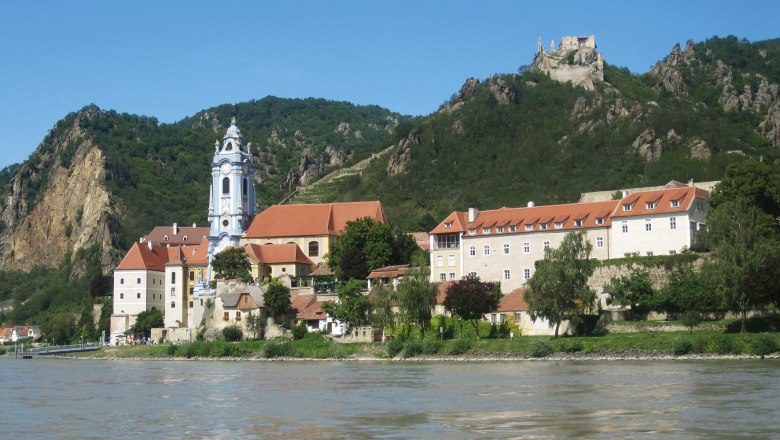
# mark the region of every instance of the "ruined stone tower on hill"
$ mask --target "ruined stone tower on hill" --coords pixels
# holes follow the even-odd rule
[[[570,82],[576,86],[581,86],[588,90],[594,90],[596,82],[603,82],[603,56],[596,51],[595,35],[589,36],[564,36],[557,50],[555,48],[554,39],[551,44],[549,52],[545,50],[539,37],[537,43],[537,52],[530,70],[544,72],[553,79],[560,82]]]

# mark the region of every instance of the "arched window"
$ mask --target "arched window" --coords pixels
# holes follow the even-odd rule
[[[310,257],[314,256],[315,257],[319,255],[319,243],[316,241],[310,241],[308,245],[309,249],[308,253]]]
[[[228,142],[225,148],[225,151],[232,151],[232,142]]]
[[[224,177],[222,181],[222,194],[229,194],[230,192],[230,182],[228,177]]]
[[[168,241],[169,239],[168,235],[164,235],[163,240],[164,241]]]
[[[245,197],[248,193],[248,180],[249,179],[245,178],[243,180],[243,194]]]

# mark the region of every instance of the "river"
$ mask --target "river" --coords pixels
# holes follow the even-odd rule
[[[68,438],[412,438],[540,438],[559,437],[598,438],[660,437],[673,438],[731,438],[742,435],[769,438],[780,438],[780,360],[631,361],[417,362],[351,362],[121,361],[49,359],[22,360],[0,359],[0,438]]]

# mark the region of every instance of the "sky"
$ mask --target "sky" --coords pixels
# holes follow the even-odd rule
[[[515,73],[519,66],[531,64],[540,35],[545,48],[565,35],[593,35],[606,62],[642,74],[671,51],[674,44],[732,34],[753,41],[780,37],[780,2],[775,0],[643,1],[507,1],[494,0],[260,1],[205,1],[191,0],[75,1],[1,0],[0,5],[0,168],[26,160],[58,119],[89,104],[116,111],[156,117],[162,123],[176,122],[205,108],[273,96],[289,98],[315,97],[361,104],[375,104],[403,114],[425,115],[435,111],[470,77],[484,79],[495,73]]]

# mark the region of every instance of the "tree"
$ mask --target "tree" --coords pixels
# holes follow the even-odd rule
[[[397,302],[398,295],[394,289],[380,283],[375,287],[373,299],[371,299],[371,320],[373,325],[382,328],[384,341],[384,332],[385,328],[394,328],[396,323],[396,315],[393,308]]]
[[[342,254],[339,264],[340,272],[340,278],[347,280],[355,279],[359,280],[366,279],[369,274],[369,269],[364,256],[363,251],[356,247],[351,247]]]
[[[730,165],[727,169],[724,177],[715,187],[713,192],[709,198],[709,202],[712,207],[717,209],[721,204],[739,199],[745,199],[753,203],[766,213],[774,217],[780,216],[780,174],[769,165],[754,159],[750,159]]]
[[[430,283],[428,269],[421,266],[415,266],[408,271],[398,286],[398,294],[400,310],[403,321],[408,326],[417,326],[421,332],[421,336],[424,337],[425,329],[429,326],[432,314],[432,310],[436,303],[436,299],[438,291],[437,287]]]
[[[497,296],[494,290],[494,283],[483,282],[476,276],[469,275],[465,278],[450,285],[447,290],[444,302],[444,306],[453,313],[461,317],[462,319],[471,321],[474,325],[476,337],[479,338],[479,321],[483,318],[485,314],[494,311],[498,306],[500,299],[500,288]]]
[[[164,323],[163,317],[163,313],[154,306],[150,310],[144,311],[138,314],[135,324],[131,328],[134,335],[139,338],[145,337],[147,338],[151,336],[151,329],[163,327]]]
[[[245,319],[247,330],[249,332],[253,335],[253,339],[263,339],[265,335],[265,330],[267,323],[267,318],[258,313],[254,313],[248,312]]]
[[[669,275],[667,285],[660,289],[652,309],[672,316],[683,317],[688,311],[688,317],[718,310],[722,307],[723,300],[712,280],[706,273],[694,271],[692,264],[684,264],[673,269]]]
[[[267,290],[264,294],[263,300],[266,308],[270,316],[274,318],[286,315],[291,311],[291,297],[289,288],[283,285],[279,281],[275,281],[268,284]]]
[[[250,283],[254,280],[251,275],[251,264],[247,256],[244,248],[235,247],[226,249],[214,255],[211,265],[215,273],[215,277],[219,279],[235,279],[241,282]]]
[[[368,298],[363,293],[365,284],[359,280],[354,279],[341,286],[337,287],[338,302],[327,301],[322,304],[322,308],[328,315],[342,323],[345,327],[345,333],[349,333],[353,327],[356,327],[365,321],[366,313],[370,304]]]
[[[630,274],[617,277],[613,277],[610,282],[612,291],[607,301],[608,304],[615,304],[623,306],[627,306],[631,308],[631,316],[635,319],[644,315],[651,309],[653,299],[655,292],[652,285],[648,270],[644,267],[630,265]]]
[[[770,258],[778,254],[776,223],[773,218],[747,199],[740,198],[724,202],[708,212],[708,226],[710,238],[713,244],[714,256],[707,268],[717,282],[718,289],[723,294],[730,309],[741,314],[741,332],[746,332],[747,311],[760,307],[769,301],[762,290],[753,288],[752,280],[758,276]]]
[[[354,257],[344,260],[344,255],[349,250],[354,255],[357,248],[362,254],[367,268],[364,276],[359,278],[364,280],[370,270],[389,265],[392,259],[394,239],[391,228],[386,224],[367,217],[347,222],[347,223],[339,239],[331,246],[330,251],[326,258],[329,265],[339,279],[346,279],[345,272],[351,275],[362,274],[362,270],[351,270],[350,263],[359,263],[359,259]]]
[[[530,315],[533,320],[543,318],[555,325],[555,337],[558,336],[561,322],[583,312],[590,310],[595,299],[595,292],[587,286],[587,281],[594,271],[594,264],[590,259],[592,244],[586,240],[584,232],[567,233],[558,249],[548,248],[545,252],[544,260],[538,262],[536,272],[528,282],[528,287],[525,293],[525,299],[530,309]]]

